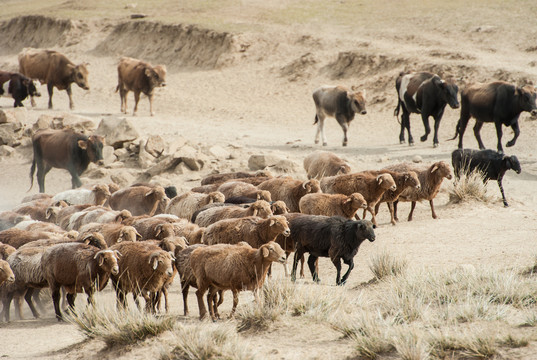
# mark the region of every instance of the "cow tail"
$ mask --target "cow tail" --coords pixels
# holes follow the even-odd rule
[[[315,116],[315,120],[313,124],[313,125],[317,124],[319,120],[318,119],[317,113]]]
[[[401,122],[399,118],[400,107],[401,105],[401,101],[398,97],[398,101],[397,106],[394,111],[394,115],[397,119],[398,123],[401,124]]]
[[[119,86],[120,88],[119,83],[116,87],[115,92],[117,93],[119,90]]]
[[[33,157],[32,165],[30,171],[30,177],[31,181],[30,188],[26,191],[28,192],[32,189],[34,180],[34,175],[36,166],[36,162],[35,155],[34,153],[34,159]]]
[[[448,141],[451,141],[456,139],[460,132],[459,129],[460,123],[460,119],[459,119],[456,125],[456,130],[455,134],[453,138],[448,139]]]

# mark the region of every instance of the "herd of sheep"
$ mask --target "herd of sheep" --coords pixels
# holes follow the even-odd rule
[[[318,257],[329,257],[337,270],[336,284],[345,284],[354,265],[353,260],[363,240],[375,241],[376,215],[382,202],[388,203],[393,225],[397,219],[397,203],[402,200],[412,202],[410,221],[417,201],[429,200],[432,216],[436,218],[433,202],[444,178],[451,179],[450,165],[442,161],[427,165],[415,164],[399,164],[387,168],[353,173],[347,163],[332,153],[318,150],[303,159],[308,181],[285,176],[275,177],[268,171],[213,174],[203,179],[201,185],[179,195],[175,188],[138,183],[121,189],[115,184],[102,185],[65,191],[54,195],[38,194],[27,197],[14,209],[0,213],[0,295],[3,305],[0,318],[9,321],[11,301],[15,299],[15,311],[20,316],[23,297],[36,318],[40,316],[33,302],[39,302],[39,289],[50,288],[57,318],[62,319],[62,291],[69,307],[74,307],[76,294],[84,292],[90,305],[94,303],[94,293],[103,289],[110,279],[116,293],[118,307],[126,307],[127,294],[131,293],[136,303],[143,297],[146,311],[159,311],[163,297],[166,312],[169,308],[168,290],[177,272],[180,279],[184,305],[184,314],[188,314],[187,299],[190,287],[196,288],[200,318],[206,317],[205,296],[211,318],[218,318],[218,305],[222,303],[225,289],[233,292],[233,314],[238,302],[238,293],[242,290],[253,290],[256,299],[273,262],[283,263],[288,277],[286,259],[294,252],[291,280],[295,281],[298,262],[303,264],[299,275],[304,276],[304,255],[309,254],[307,262],[314,281],[319,281],[317,262]],[[347,272],[341,275],[341,261],[348,266]],[[365,219],[367,210],[372,214],[372,222]]]

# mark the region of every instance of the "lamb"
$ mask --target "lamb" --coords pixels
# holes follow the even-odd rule
[[[380,200],[376,203],[375,208],[375,214],[378,214],[379,207],[382,202],[386,202],[388,206],[390,212],[391,222],[392,226],[396,224],[393,207],[393,203],[398,199],[400,194],[407,188],[412,188],[418,190],[421,188],[418,176],[414,171],[402,172],[397,172],[385,170],[380,170],[378,171],[368,171],[364,172],[372,175],[377,176],[383,173],[387,173],[391,175],[395,182],[397,189],[395,190],[387,190],[382,196]],[[365,210],[364,215],[365,217]]]
[[[258,248],[262,245],[275,240],[278,235],[282,234],[289,237],[290,232],[287,220],[284,216],[279,215],[263,219],[254,216],[242,218],[222,220],[207,227],[202,238],[202,243],[209,245],[221,243],[234,244],[244,241],[253,247]]]
[[[225,196],[219,192],[213,192],[208,194],[204,194],[191,192],[187,192],[172,199],[166,209],[166,214],[172,214],[190,221],[193,214],[207,204],[218,202],[223,203],[225,200]]]
[[[88,234],[96,232],[100,233],[103,236],[104,240],[109,247],[117,243],[124,241],[134,241],[141,240],[142,236],[139,234],[135,228],[131,226],[127,226],[119,223],[110,223],[106,224],[96,223],[90,223],[83,226],[79,229],[79,238],[84,238]]]
[[[444,178],[452,179],[451,170],[449,165],[443,161],[439,161],[430,165],[421,166],[417,166],[413,164],[405,163],[397,164],[388,167],[385,169],[400,172],[409,171],[413,171],[417,173],[421,186],[419,190],[412,188],[408,188],[401,193],[397,201],[394,202],[394,217],[396,221],[398,220],[397,215],[397,205],[399,201],[408,202],[412,202],[410,212],[408,216],[408,221],[412,221],[413,213],[417,201],[428,200],[430,205],[433,219],[437,219],[438,218],[434,208],[433,200],[439,192],[442,182]]]
[[[121,254],[112,250],[103,250],[89,245],[76,243],[67,243],[52,246],[46,249],[41,259],[41,270],[51,290],[56,316],[59,322],[63,320],[59,303],[61,286],[65,289],[69,306],[74,310],[76,294],[84,291],[87,295],[88,304],[94,305],[94,300],[93,295],[95,291],[102,291],[106,285],[110,276],[119,274],[118,258]]]
[[[124,242],[114,245],[109,249],[116,250],[122,255],[118,262],[120,271],[119,273],[112,276],[112,282],[116,292],[118,309],[121,307],[126,308],[126,294],[132,292],[135,298],[139,295],[143,296],[146,302],[146,311],[153,311],[155,302],[151,300],[150,292],[156,293],[162,291],[168,280],[171,279],[174,273],[173,266],[174,256],[168,252],[153,244],[144,242]]]
[[[362,242],[367,239],[372,243],[375,239],[375,234],[373,228],[373,224],[367,220],[361,220],[355,221],[336,216],[332,217],[313,215],[305,215],[307,216],[298,217],[292,222],[291,229],[295,243],[296,249],[291,276],[292,281],[296,281],[296,272],[298,261],[305,253],[309,253],[308,264],[314,281],[320,282],[315,263],[319,257],[329,257],[335,266],[337,271],[336,280],[336,285],[343,285],[347,280],[350,273],[354,266],[354,259]],[[348,271],[341,277],[341,260],[348,265]]]
[[[11,268],[10,267],[8,262],[4,260],[0,260],[0,286],[2,286],[6,281],[10,283],[12,283],[15,281],[15,277],[13,272]]]
[[[320,185],[318,180],[312,179],[304,182],[288,177],[284,178],[276,178],[270,179],[258,185],[259,190],[268,190],[271,194],[273,200],[276,201],[280,200],[285,202],[291,213],[292,212],[299,212],[299,202],[301,197],[310,193],[320,193],[321,191]]]
[[[243,208],[239,206],[232,206],[214,207],[201,212],[195,219],[195,223],[202,227],[206,227],[220,220],[234,218],[242,218],[252,216],[257,216],[265,219],[273,215],[271,208],[269,203],[263,200],[259,200],[252,204],[247,208]]]
[[[367,209],[372,215],[372,222],[376,228],[377,224],[374,209],[375,204],[379,201],[384,193],[388,190],[395,191],[397,187],[393,178],[390,174],[381,174],[376,176],[365,173],[355,173],[330,177],[326,177],[321,180],[321,187],[324,193],[328,193],[333,194],[338,193],[346,195],[350,195],[353,193],[361,193],[367,202]]]
[[[8,229],[13,227],[19,223],[23,221],[25,221],[32,220],[30,216],[26,215],[22,215],[12,211],[3,211],[5,212],[0,212],[0,231]]]
[[[0,241],[0,260],[6,260],[10,255],[16,251],[16,248],[8,244],[2,243]]]
[[[483,181],[485,182],[489,180],[496,180],[500,189],[504,206],[507,207],[509,206],[506,200],[503,188],[502,181],[506,171],[512,169],[519,175],[521,172],[521,166],[516,156],[508,156],[493,150],[486,150],[458,149],[452,152],[452,163],[454,171],[456,177],[459,178],[461,170],[466,168],[470,172],[476,170],[480,171],[484,174]]]
[[[55,195],[52,199],[53,202],[64,201],[71,205],[77,205],[90,204],[99,206],[104,204],[111,195],[108,185],[95,185],[90,189],[86,189],[82,188],[69,190],[61,192]]]
[[[201,180],[201,185],[207,185],[216,183],[221,184],[229,180],[234,179],[245,178],[262,177],[266,177],[271,178],[273,177],[272,173],[268,170],[259,170],[254,173],[240,172],[236,172],[216,174],[209,175],[205,177],[205,178]]]
[[[200,227],[197,225],[189,222],[188,220],[183,219],[180,221],[172,223],[174,230],[176,236],[183,236],[187,239],[188,243],[192,245],[194,244],[198,244],[202,243],[202,238],[204,233],[206,229],[205,227]]]
[[[313,178],[320,180],[325,177],[351,173],[351,169],[349,165],[335,154],[327,151],[318,150],[305,157],[303,164],[309,180]]]
[[[209,291],[207,298],[211,319],[215,320],[215,296],[219,290],[231,290],[233,294],[233,305],[230,317],[233,315],[238,304],[238,295],[241,290],[252,290],[256,300],[259,304],[259,291],[262,287],[269,267],[274,260],[285,264],[285,253],[277,243],[271,241],[257,249],[242,245],[235,245],[221,244],[197,248],[191,253],[190,263],[196,279],[198,289],[196,292],[201,320],[206,316],[207,310],[203,301],[203,296],[208,289]]]
[[[251,184],[243,182],[237,181],[230,181],[224,183],[218,187],[218,191],[224,195],[226,199],[234,197],[244,197],[259,200],[272,201],[270,192],[263,190],[258,189],[257,187]]]
[[[301,198],[299,204],[300,212],[304,214],[332,216],[341,216],[350,219],[354,219],[357,210],[361,208],[365,210],[367,207],[367,203],[363,196],[359,193],[354,193],[349,196],[341,194],[331,194],[317,193],[315,194],[308,194]]]
[[[160,186],[149,187],[147,186],[135,186],[122,189],[115,192],[110,196],[109,203],[111,208],[115,210],[129,210],[133,216],[147,214],[151,216],[155,214],[161,213],[160,209],[165,209],[169,201],[165,194],[164,188]]]

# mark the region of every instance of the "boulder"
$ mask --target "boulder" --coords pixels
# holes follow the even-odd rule
[[[110,165],[116,161],[116,156],[114,153],[114,149],[113,147],[109,145],[105,145],[103,148],[102,152],[103,156],[104,164],[106,166]]]
[[[145,171],[145,173],[150,177],[154,177],[152,176],[158,175],[169,170],[173,169],[182,161],[181,158],[177,158],[173,156],[165,156],[159,162]]]
[[[280,156],[269,154],[267,155],[263,154],[255,155],[255,154],[250,156],[248,160],[248,165],[249,169],[255,171],[264,169],[270,166],[275,166],[279,162],[286,159]]]
[[[158,135],[150,135],[147,140],[144,147],[145,151],[151,155],[156,158],[160,157],[162,155],[166,148],[166,143],[162,137]]]
[[[15,113],[11,110],[4,109],[0,109],[0,124],[11,123],[16,123],[21,124],[22,122],[16,117]]]
[[[76,131],[86,134],[90,134],[95,130],[96,126],[93,120],[89,118],[77,115],[71,114],[64,114],[61,118],[63,128],[71,128]]]
[[[415,163],[419,163],[423,162],[423,160],[421,156],[419,155],[415,155],[412,159],[413,162]]]
[[[32,126],[32,133],[34,133],[40,130],[49,129],[47,128],[52,128],[53,121],[54,119],[51,115],[43,114],[42,114]]]
[[[207,161],[207,157],[200,154],[192,147],[188,145],[185,145],[178,150],[174,153],[173,158],[181,160],[190,170],[197,171],[201,170]]]
[[[15,149],[9,146],[5,145],[1,145],[0,148],[0,160],[4,158],[8,157],[14,154],[15,150]]]
[[[153,165],[155,158],[154,156],[153,156],[148,152],[146,150],[147,141],[141,139],[140,143],[138,157],[138,165],[143,169],[145,169]]]
[[[300,165],[293,161],[286,159],[285,159],[278,162],[272,167],[271,168],[278,172],[287,173],[294,173],[300,171]]]
[[[213,156],[218,159],[226,159],[230,157],[230,152],[222,147],[217,145],[216,145],[209,148],[209,154]]]
[[[128,170],[124,169],[119,169],[112,171],[110,175],[110,179],[115,183],[121,187],[125,187],[130,185],[134,183],[135,178]]]
[[[127,149],[124,148],[114,149],[114,154],[119,161],[126,161],[130,156],[130,155]]]
[[[124,118],[108,117],[102,119],[95,133],[96,134],[105,137],[107,144],[112,146],[117,149],[123,146],[123,143],[131,141],[136,140],[139,136],[138,132],[130,121]]]
[[[22,137],[22,133],[20,123],[13,123],[9,122],[7,123],[0,124],[0,145],[7,145],[13,147],[20,145],[20,141]]]

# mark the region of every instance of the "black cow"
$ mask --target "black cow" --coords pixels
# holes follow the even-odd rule
[[[452,140],[459,136],[459,141],[458,148],[463,149],[463,138],[466,127],[471,116],[477,119],[474,128],[474,134],[476,138],[480,149],[485,149],[480,136],[480,131],[484,122],[495,122],[498,141],[497,150],[503,154],[503,148],[501,143],[502,133],[502,124],[506,126],[511,126],[514,132],[514,138],[507,143],[507,147],[514,146],[520,133],[518,121],[521,112],[525,111],[529,112],[533,115],[537,115],[536,94],[534,86],[517,87],[506,82],[492,82],[485,84],[474,84],[467,87],[461,92],[461,109],[460,118],[457,124],[456,133]]]
[[[452,163],[455,175],[459,179],[461,171],[470,171],[477,170],[481,171],[484,175],[483,181],[492,180],[497,180],[501,193],[504,206],[508,207],[502,184],[502,180],[507,170],[513,169],[517,174],[521,174],[521,166],[516,156],[507,156],[492,150],[486,150],[458,149],[452,152]]]
[[[453,109],[460,107],[457,97],[458,91],[458,87],[452,79],[443,80],[437,75],[427,72],[401,72],[396,80],[396,88],[398,96],[398,103],[393,116],[398,116],[401,107],[403,111],[401,118],[401,129],[399,137],[400,143],[405,143],[405,137],[404,130],[407,129],[409,140],[409,145],[413,145],[414,141],[411,134],[409,117],[411,113],[421,114],[422,119],[425,129],[425,134],[420,138],[422,142],[426,141],[431,131],[429,121],[431,115],[434,119],[434,129],[433,146],[437,147],[439,143],[438,138],[438,129],[447,103]]]
[[[3,71],[0,71],[0,96],[11,97],[14,99],[14,107],[23,107],[22,101],[26,99],[29,96],[35,96],[39,97],[41,94],[37,90],[32,80],[19,73],[15,73]]]
[[[30,173],[31,183],[30,190],[33,185],[33,176],[37,164],[37,178],[41,194],[45,191],[44,180],[47,173],[54,167],[68,170],[72,177],[72,188],[76,188],[82,185],[81,181],[79,177],[87,168],[90,162],[94,162],[100,165],[104,164],[102,153],[104,139],[100,136],[93,135],[89,137],[83,134],[74,132],[72,129],[62,130],[52,130],[49,129],[40,131],[33,135],[32,139],[34,155]]]
[[[319,135],[322,135],[323,146],[327,145],[326,138],[324,132],[324,121],[327,116],[333,117],[337,120],[344,132],[343,146],[347,146],[347,133],[350,122],[354,119],[355,113],[366,114],[366,94],[365,90],[359,91],[353,91],[357,89],[353,87],[352,91],[342,86],[322,86],[314,91],[313,98],[316,108],[316,114],[314,124],[318,124],[315,140],[316,145],[319,141]]]

